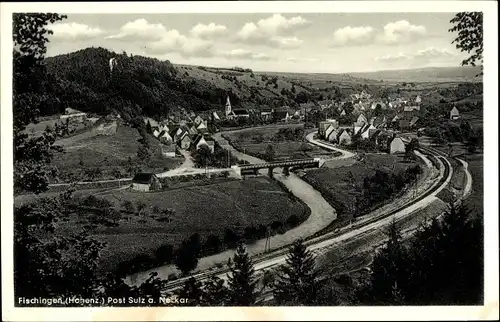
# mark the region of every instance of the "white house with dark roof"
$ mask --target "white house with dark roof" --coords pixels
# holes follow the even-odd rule
[[[161,183],[158,178],[154,173],[137,173],[133,178],[131,188],[134,190],[146,192],[154,190],[158,190],[162,187]]]
[[[450,113],[450,120],[455,120],[459,118],[460,116],[458,109],[457,109],[455,105],[451,110]]]
[[[390,145],[389,149],[391,154],[400,153],[405,153],[406,149],[405,150],[405,145],[401,138],[399,137],[395,137],[390,141]]]

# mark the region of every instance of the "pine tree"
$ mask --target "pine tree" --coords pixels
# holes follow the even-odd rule
[[[404,291],[408,282],[407,267],[407,253],[402,243],[400,231],[394,220],[389,227],[387,234],[388,239],[385,245],[375,257],[371,266],[372,274],[368,284],[360,290],[359,294],[361,302],[365,304],[391,305],[400,304],[404,297]]]
[[[318,275],[315,269],[315,260],[311,252],[309,252],[301,240],[293,242],[286,260],[286,264],[278,269],[273,292],[275,300],[280,304],[285,305],[313,305],[316,303],[319,287],[317,280]]]
[[[228,260],[228,265],[230,268],[231,273],[228,277],[229,293],[229,304],[236,306],[248,306],[252,305],[256,302],[257,298],[256,286],[257,282],[255,275],[254,266],[243,244],[240,244],[237,249],[232,262]]]

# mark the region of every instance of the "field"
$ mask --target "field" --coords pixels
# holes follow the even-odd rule
[[[101,225],[92,229],[90,234],[98,239],[108,243],[102,255],[101,269],[106,270],[114,268],[117,263],[131,259],[140,254],[151,254],[160,246],[167,243],[175,246],[195,232],[199,233],[203,237],[213,234],[222,237],[226,228],[230,228],[236,231],[252,225],[269,224],[276,220],[284,222],[293,214],[301,218],[308,213],[305,205],[292,199],[273,182],[263,177],[249,180],[220,183],[201,187],[194,187],[168,191],[146,193],[124,190],[104,193],[99,196],[107,199],[117,206],[122,207],[123,202],[127,200],[131,201],[135,204],[140,201],[146,205],[146,215],[139,216],[122,213],[122,218],[117,227],[106,227]],[[66,224],[65,230],[76,232],[89,223],[85,219],[73,217],[70,222]],[[158,220],[159,216],[155,208],[171,210],[170,221]]]
[[[90,131],[68,138],[58,141],[57,144],[63,146],[64,150],[63,152],[55,154],[53,163],[57,168],[59,172],[58,179],[64,182],[76,179],[78,180],[99,179],[111,179],[120,176],[127,176],[126,170],[131,167],[136,165],[136,161],[137,151],[140,145],[138,141],[140,135],[136,129],[123,125],[119,125],[115,134],[108,136],[96,136]],[[181,160],[177,158],[163,158],[161,155],[158,141],[153,138],[149,138],[154,149],[150,169],[143,170],[150,170],[163,171],[164,167],[171,168],[176,166]],[[89,171],[98,168],[101,173],[92,178]]]
[[[336,209],[339,216],[339,223],[354,216],[359,216],[363,214],[355,210],[354,201],[359,192],[355,191],[357,186],[362,186],[364,178],[374,175],[376,169],[379,169],[394,173],[400,173],[412,166],[418,164],[414,161],[405,162],[402,156],[386,154],[366,154],[366,158],[364,162],[359,162],[353,165],[344,167],[328,168],[323,167],[319,169],[309,170],[302,178],[319,191],[320,191],[327,201]]]
[[[304,129],[302,124],[276,127],[264,127],[256,129],[248,129],[227,133],[224,136],[231,141],[232,145],[240,151],[250,155],[262,158],[266,151],[268,146],[272,145],[275,156],[275,160],[298,159],[311,158],[325,156],[331,156],[332,153],[314,145],[304,142],[303,133],[291,140],[286,138],[277,140],[276,136],[280,131],[287,130],[294,131],[298,129]]]

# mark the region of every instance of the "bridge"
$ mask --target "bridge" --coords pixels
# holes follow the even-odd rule
[[[284,161],[270,162],[255,164],[251,164],[235,166],[231,167],[238,175],[253,174],[257,175],[259,170],[268,168],[269,172],[269,176],[271,177],[273,173],[274,168],[283,168],[284,174],[287,175],[291,168],[305,168],[320,167],[325,162],[320,158],[315,158],[311,159],[307,159],[291,160]]]

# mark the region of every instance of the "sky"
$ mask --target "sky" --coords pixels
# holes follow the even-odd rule
[[[466,54],[462,53],[451,43],[456,35],[448,31],[453,13],[427,13],[288,13],[184,14],[68,14],[68,18],[49,27],[55,32],[49,38],[47,56],[65,54],[89,47],[103,47],[116,52],[152,57],[178,64],[200,65],[218,67],[241,67],[259,71],[326,73],[366,72],[380,70],[449,66],[458,66]]]

